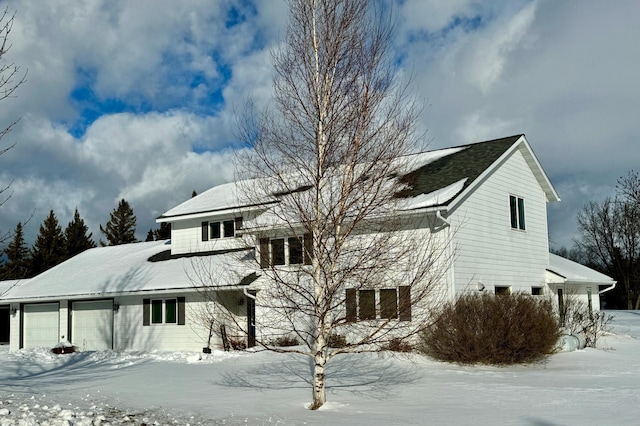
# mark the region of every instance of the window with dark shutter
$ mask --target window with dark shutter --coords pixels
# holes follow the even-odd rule
[[[411,286],[401,286],[398,288],[399,302],[399,319],[402,321],[411,321]]]
[[[267,238],[261,238],[259,241],[259,246],[260,266],[262,269],[267,268],[269,265],[269,239]]]
[[[357,293],[356,289],[346,289],[345,301],[346,305],[346,317],[345,315],[346,322],[355,322],[357,319],[357,306],[356,293]]]
[[[143,299],[143,326],[149,326],[150,324],[150,306],[151,302],[150,299]]]
[[[209,226],[208,222],[204,221],[201,224],[201,237],[202,241],[208,241],[209,239]]]
[[[236,231],[239,230],[241,230],[243,227],[243,217],[236,217],[235,220],[235,227]]]

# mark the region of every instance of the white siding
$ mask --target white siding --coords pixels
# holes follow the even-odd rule
[[[119,309],[114,315],[114,350],[132,350],[147,351],[151,350],[166,351],[200,351],[207,346],[208,329],[202,325],[199,314],[201,305],[204,303],[202,297],[196,293],[180,294],[171,294],[136,296],[125,296],[116,298],[114,302],[119,304]],[[179,296],[186,297],[185,304],[185,325],[171,324],[157,324],[143,325],[143,299],[159,300],[174,299]],[[212,339],[211,348],[222,347],[219,339],[215,334]],[[229,296],[233,300],[237,303],[237,297]]]
[[[172,229],[171,250],[172,254],[180,254],[218,250],[243,247],[245,245],[243,239],[238,237],[231,237],[215,239],[209,239],[209,241],[202,241],[201,226],[202,222],[206,221],[210,222],[212,221],[233,220],[233,217],[209,217],[209,218],[181,220],[172,223]]]
[[[509,286],[514,291],[530,292],[532,286],[543,286],[545,282],[545,271],[548,266],[548,241],[546,207],[546,197],[520,151],[516,151],[493,173],[451,214],[450,218],[456,237],[457,258],[455,262],[455,274],[456,292],[476,289],[478,282],[482,282],[488,292],[493,292],[496,286]],[[526,231],[511,229],[509,195],[524,198]]]

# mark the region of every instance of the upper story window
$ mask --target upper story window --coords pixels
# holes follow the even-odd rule
[[[235,219],[231,219],[220,221],[211,221],[213,222],[203,221],[201,225],[202,231],[202,241],[209,241],[210,239],[231,238],[236,236],[236,232],[242,228],[242,217],[236,217]]]
[[[525,212],[524,199],[522,198],[511,195],[510,198],[510,214],[511,228],[516,229],[525,230]]]
[[[302,237],[274,238],[264,238],[260,239],[260,262],[261,268],[266,268],[270,266],[307,264],[311,264],[312,252],[312,241],[309,233]]]

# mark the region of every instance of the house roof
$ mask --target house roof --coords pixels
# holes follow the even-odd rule
[[[213,285],[224,287],[238,285],[244,277],[252,272],[252,251],[231,251],[210,253],[206,256],[195,256],[190,258],[172,257],[166,252],[170,250],[169,241],[156,241],[95,248],[87,250],[12,289],[6,296],[0,297],[2,301],[20,300],[100,297],[145,292],[158,292],[176,290],[191,290],[199,286],[198,271],[211,275],[217,280]],[[161,259],[157,261],[149,261],[150,258]]]
[[[616,283],[612,278],[604,274],[598,272],[588,267],[555,254],[549,253],[549,266],[547,269],[548,272],[554,275],[550,280],[552,282],[561,282],[569,284],[583,284],[588,283],[598,285],[612,285]]]
[[[546,194],[548,201],[558,201],[559,197],[531,149],[523,134],[415,154],[399,159],[401,166],[410,168],[398,178],[406,187],[396,195],[400,198],[406,199],[403,208],[407,210],[448,206],[458,203],[511,155],[516,151],[520,151]],[[213,188],[171,209],[158,218],[159,222],[170,221],[180,218],[192,218],[214,214],[225,214],[248,206],[241,201],[236,189],[237,183],[227,183]],[[278,201],[275,197],[265,200],[265,205]]]
[[[23,279],[19,280],[8,280],[0,281],[0,299],[7,294],[18,285],[26,283],[29,279]]]

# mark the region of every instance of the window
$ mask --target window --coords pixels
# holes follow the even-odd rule
[[[532,287],[531,289],[532,295],[538,296],[543,295],[543,288],[541,287]]]
[[[143,299],[143,326],[148,326],[152,324],[170,324],[185,325],[185,297],[176,297],[178,298],[166,299]]]
[[[282,265],[288,265],[311,264],[312,253],[311,239],[308,233],[303,237],[275,238],[273,239],[263,238],[259,240],[260,262],[261,268],[266,268],[271,265],[275,266]]]
[[[516,229],[525,230],[525,220],[524,199],[522,198],[511,195],[510,198],[510,214],[511,228]]]
[[[346,322],[352,322],[359,320],[392,319],[398,319],[402,321],[411,321],[411,313],[410,286],[401,286],[397,288],[381,289],[377,290],[373,289],[360,290],[354,289],[347,289],[345,293],[346,311]]]
[[[510,295],[511,293],[511,288],[508,286],[495,286],[495,294],[498,295]]]
[[[205,221],[201,223],[202,229],[202,241],[208,241],[211,239],[230,238],[236,236],[236,231],[242,229],[243,220],[241,216],[237,218],[223,221],[209,222]]]

